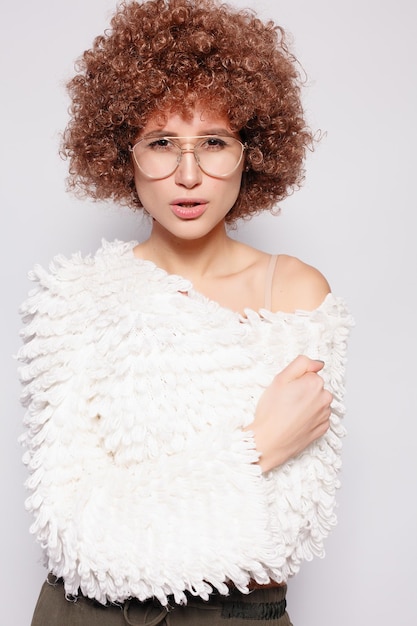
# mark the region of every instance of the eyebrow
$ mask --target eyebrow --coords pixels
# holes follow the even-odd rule
[[[215,128],[205,129],[201,131],[201,133],[197,135],[187,135],[186,137],[200,137],[215,135],[223,135],[231,137],[234,137],[234,134],[230,131],[223,127],[217,127]],[[166,130],[155,130],[146,134],[141,138],[147,138],[180,137],[184,136],[177,133]]]

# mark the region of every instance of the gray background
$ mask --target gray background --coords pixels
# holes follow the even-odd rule
[[[336,294],[345,296],[358,324],[352,334],[348,368],[347,425],[350,436],[345,440],[342,489],[339,493],[339,525],[328,540],[326,559],[304,564],[299,575],[290,584],[289,604],[294,626],[325,626],[417,624],[415,595],[416,577],[416,331],[415,322],[416,234],[416,4],[411,0],[354,0],[342,3],[331,0],[264,0],[255,4],[262,17],[272,17],[293,33],[295,49],[309,77],[304,100],[311,125],[327,133],[317,150],[307,160],[308,177],[303,189],[283,203],[281,217],[262,216],[241,227],[239,237],[268,251],[291,253],[322,269]],[[3,284],[1,338],[1,465],[2,493],[0,583],[3,625],[28,626],[44,573],[39,561],[39,551],[28,531],[30,521],[23,508],[25,472],[16,440],[21,430],[22,411],[18,402],[19,390],[12,355],[19,349],[17,308],[29,289],[25,273],[36,263],[47,264],[56,253],[94,252],[102,237],[128,239],[144,237],[141,217],[120,209],[76,200],[65,193],[66,166],[57,155],[59,132],[65,125],[67,102],[63,84],[72,71],[73,61],[107,25],[113,0],[36,0],[1,5],[1,182],[1,268]],[[248,6],[240,0],[235,5]]]

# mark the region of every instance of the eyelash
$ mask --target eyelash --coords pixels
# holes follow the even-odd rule
[[[155,149],[161,149],[168,148],[171,146],[177,147],[178,143],[177,145],[173,140],[162,137],[150,141],[147,145],[148,148]],[[221,148],[226,146],[227,144],[225,140],[216,136],[211,137],[207,137],[204,141],[198,143],[199,146],[202,147],[206,146],[208,149],[213,148]]]

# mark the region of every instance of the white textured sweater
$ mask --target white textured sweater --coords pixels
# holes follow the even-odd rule
[[[20,352],[26,431],[22,438],[29,470],[27,507],[35,517],[31,530],[43,548],[47,569],[64,578],[66,593],[77,595],[78,591],[101,602],[156,596],[164,605],[171,593],[177,602],[185,602],[184,590],[206,598],[213,588],[227,595],[229,580],[245,593],[249,579],[284,581],[299,569],[300,561],[323,553],[323,541],[335,523],[335,494],[340,466],[346,341],[351,321],[342,302],[330,294],[316,311],[290,314],[247,310],[245,318],[197,293],[187,279],[167,273],[150,262],[134,259],[132,243],[105,243],[94,257],[55,258],[49,272],[37,266],[30,277],[39,283],[22,307],[24,344]],[[334,397],[330,431],[296,458],[262,476],[252,434],[241,429],[251,423],[259,397],[274,375],[300,353],[326,361],[323,376]]]

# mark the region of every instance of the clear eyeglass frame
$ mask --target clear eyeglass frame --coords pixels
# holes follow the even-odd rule
[[[218,178],[226,178],[232,175],[237,169],[241,163],[244,153],[248,146],[238,139],[229,135],[215,134],[217,135],[180,136],[143,137],[128,148],[132,155],[137,167],[147,178],[154,180],[161,180],[167,178],[175,173],[181,162],[183,154],[189,153],[193,153],[196,163],[202,172],[211,177]],[[175,162],[170,170],[162,175],[155,176],[147,172],[139,163],[135,149],[139,145],[151,141],[157,142],[167,140],[177,149]],[[219,174],[209,171],[202,165],[198,151],[208,139],[215,139],[217,138],[230,140],[241,148],[238,155],[236,153],[236,162],[231,169],[224,173]],[[191,148],[183,148],[177,142],[180,140],[196,140],[200,140]]]

